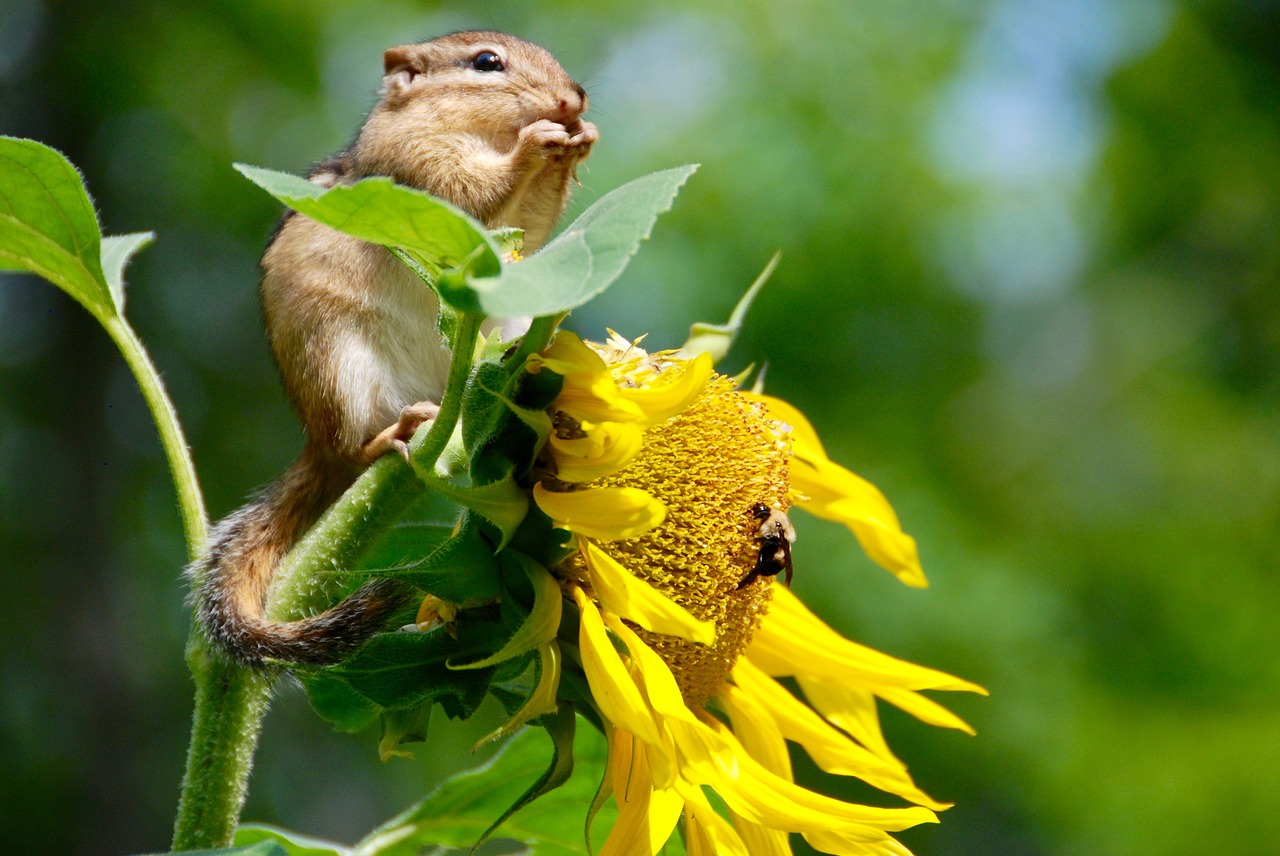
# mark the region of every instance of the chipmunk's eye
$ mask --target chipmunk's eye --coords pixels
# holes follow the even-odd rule
[[[471,66],[476,70],[483,72],[495,72],[505,70],[505,67],[498,55],[489,51],[483,51],[475,56],[471,62]]]

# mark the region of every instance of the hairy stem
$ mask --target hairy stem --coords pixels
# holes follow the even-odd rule
[[[189,556],[192,562],[202,555],[207,535],[207,516],[192,460],[175,410],[163,387],[159,374],[134,331],[122,316],[102,313],[85,304],[111,336],[132,372],[155,422],[174,482]]]
[[[192,632],[186,656],[196,686],[193,726],[172,848],[179,851],[225,847],[231,843],[246,795],[249,776],[263,718],[267,712],[274,677],[269,672],[247,669],[220,654],[198,630]]]

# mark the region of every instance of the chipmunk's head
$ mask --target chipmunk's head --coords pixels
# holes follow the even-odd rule
[[[520,128],[541,119],[557,122],[572,134],[588,105],[587,95],[546,49],[508,34],[492,31],[465,31],[420,43],[389,48],[384,55],[385,73],[379,110],[434,124],[434,132],[448,128],[471,134],[514,138]]]

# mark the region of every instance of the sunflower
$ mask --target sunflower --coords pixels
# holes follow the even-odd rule
[[[789,833],[800,833],[815,849],[834,854],[907,854],[889,833],[936,819],[935,811],[948,808],[919,789],[885,742],[876,711],[877,697],[929,723],[973,732],[964,722],[919,692],[927,689],[985,691],[972,683],[890,657],[844,638],[811,613],[769,570],[759,574],[765,546],[760,510],[783,515],[794,505],[847,525],[870,556],[908,585],[926,585],[914,543],[879,490],[829,459],[809,421],[780,399],[739,391],[731,379],[714,374],[709,357],[647,352],[615,335],[595,347],[564,331],[530,364],[530,371],[552,370],[564,378],[533,499],[555,525],[572,533],[575,550],[558,568],[567,600],[578,609],[577,649],[565,645],[567,660],[579,664],[610,747],[606,783],[621,812],[600,853],[654,854],[682,820],[687,851],[697,854],[789,854]],[[822,770],[854,777],[912,804],[896,808],[872,807],[835,799],[794,784],[786,742],[802,746]],[[793,678],[801,697],[779,681]]]

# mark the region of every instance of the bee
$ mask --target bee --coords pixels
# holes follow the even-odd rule
[[[763,576],[775,576],[785,570],[785,585],[790,585],[793,573],[791,547],[796,538],[795,530],[786,514],[763,503],[755,503],[751,509],[751,515],[758,523],[758,532],[756,539],[759,543],[759,550],[754,569],[736,586],[740,590],[757,578]]]

